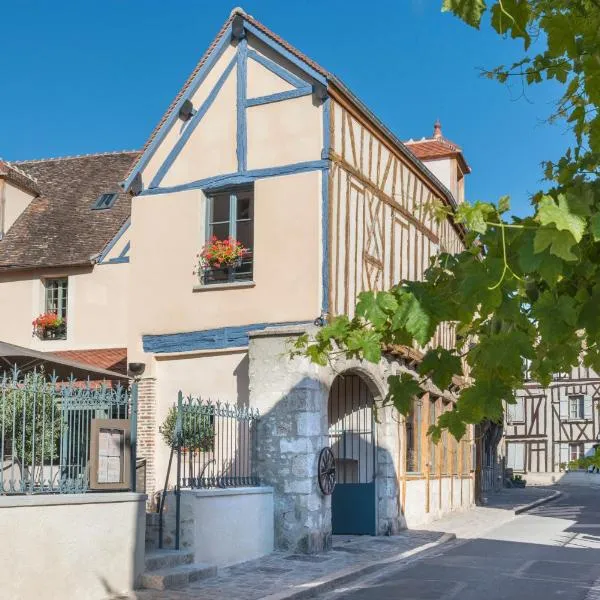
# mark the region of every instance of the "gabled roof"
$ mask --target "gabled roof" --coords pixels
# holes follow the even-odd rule
[[[442,134],[441,125],[438,120],[434,125],[434,135],[430,138],[423,138],[419,140],[409,140],[404,143],[413,154],[419,159],[424,161],[429,160],[434,160],[452,157],[456,158],[459,162],[463,173],[470,173],[471,169],[464,158],[461,147],[446,138]]]
[[[416,169],[433,185],[449,204],[456,207],[456,200],[452,194],[413,153],[408,150],[400,139],[381,121],[370,110],[339,78],[308,57],[253,17],[240,8],[235,8],[190,75],[149,137],[138,159],[127,174],[122,184],[127,191],[133,180],[133,176],[137,170],[145,153],[152,150],[150,148],[161,130],[185,96],[188,89],[202,68],[209,60],[216,49],[232,26],[234,19],[242,17],[243,21],[280,46],[283,50],[302,62],[321,80],[325,82],[329,92],[336,92],[356,107],[360,113],[366,117]]]
[[[35,179],[12,163],[0,159],[0,179],[4,179],[25,190],[30,192],[35,195],[39,195],[39,187]]]
[[[119,152],[16,162],[11,164],[27,177],[35,179],[41,194],[32,201],[11,227],[0,242],[0,270],[89,265],[111,240],[130,215],[131,197],[120,190],[118,183],[128,171],[132,163],[140,155],[136,150]],[[101,210],[91,210],[101,193],[119,193],[111,209]]]

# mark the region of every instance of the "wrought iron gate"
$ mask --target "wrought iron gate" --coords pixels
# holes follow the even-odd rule
[[[337,376],[330,391],[328,405],[329,443],[336,459],[336,467],[337,483],[332,496],[332,529],[334,534],[361,534],[376,535],[376,493],[375,484],[376,462],[376,450],[373,408],[373,396],[364,380],[356,374],[346,374]]]

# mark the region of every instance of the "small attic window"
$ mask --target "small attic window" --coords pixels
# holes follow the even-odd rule
[[[108,209],[112,207],[117,197],[117,193],[106,193],[99,196],[92,208],[93,210]]]

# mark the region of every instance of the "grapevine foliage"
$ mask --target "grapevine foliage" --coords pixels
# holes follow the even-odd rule
[[[523,385],[523,363],[527,359],[532,377],[546,386],[554,373],[568,371],[583,357],[585,364],[600,372],[600,120],[600,0],[503,0],[488,4],[483,0],[443,0],[442,8],[478,29],[485,20],[501,36],[521,40],[525,55],[513,65],[495,67],[485,75],[502,83],[518,77],[528,86],[554,79],[564,87],[549,120],[563,120],[574,134],[575,143],[566,148],[560,161],[543,164],[546,190],[531,197],[532,217],[508,219],[509,200],[506,196],[495,202],[463,203],[455,212],[440,204],[429,207],[438,218],[450,218],[467,227],[466,250],[454,255],[441,253],[433,258],[423,282],[404,281],[388,291],[360,293],[354,317],[340,316],[333,319],[312,338],[302,336],[295,349],[323,366],[335,352],[377,363],[389,345],[428,348],[418,370],[420,381],[407,374],[390,377],[388,401],[406,415],[427,379],[443,390],[458,376],[465,384],[453,410],[443,413],[429,432],[437,440],[445,428],[460,440],[467,426],[486,419],[501,421],[504,401],[513,402],[514,391]],[[456,347],[443,349],[427,346],[441,322],[455,323]]]

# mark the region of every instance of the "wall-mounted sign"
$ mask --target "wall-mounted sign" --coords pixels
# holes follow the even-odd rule
[[[131,456],[130,439],[130,421],[126,419],[92,419],[91,426],[90,461],[90,488],[94,490],[121,490],[130,489],[130,460]]]

